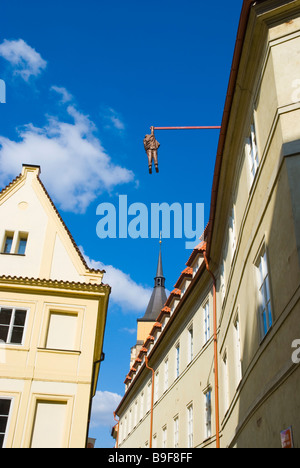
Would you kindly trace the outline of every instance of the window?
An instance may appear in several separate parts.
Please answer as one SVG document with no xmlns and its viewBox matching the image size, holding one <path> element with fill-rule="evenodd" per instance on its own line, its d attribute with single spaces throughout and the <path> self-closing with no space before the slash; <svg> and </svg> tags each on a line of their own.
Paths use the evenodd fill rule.
<svg viewBox="0 0 300 468">
<path fill-rule="evenodd" d="M 188 363 L 190 363 L 193 359 L 193 327 L 191 326 L 188 331 Z"/>
<path fill-rule="evenodd" d="M 167 448 L 167 426 L 164 426 L 162 430 L 162 448 Z"/>
<path fill-rule="evenodd" d="M 19 255 L 25 255 L 26 248 L 27 244 L 28 234 L 26 233 L 19 233 L 17 247 L 16 253 Z"/>
<path fill-rule="evenodd" d="M 180 344 L 177 344 L 176 349 L 176 354 L 175 373 L 175 378 L 178 378 L 180 373 Z"/>
<path fill-rule="evenodd" d="M 233 259 L 236 247 L 236 234 L 235 215 L 235 210 L 234 205 L 232 208 L 230 217 L 229 222 L 229 235 L 230 243 L 231 259 Z"/>
<path fill-rule="evenodd" d="M 157 371 L 155 377 L 155 401 L 157 401 L 159 397 L 159 371 Z"/>
<path fill-rule="evenodd" d="M 252 124 L 249 138 L 247 138 L 246 145 L 246 150 L 249 163 L 250 175 L 250 177 L 251 187 L 254 180 L 257 170 L 259 166 L 258 151 L 256 135 L 255 127 L 254 124 Z"/>
<path fill-rule="evenodd" d="M 28 237 L 28 233 L 23 232 L 15 233 L 11 231 L 5 233 L 3 248 L 2 246 L 2 254 L 6 254 L 25 255 Z"/>
<path fill-rule="evenodd" d="M 135 428 L 137 424 L 138 412 L 138 403 L 136 400 L 134 408 L 134 426 Z"/>
<path fill-rule="evenodd" d="M 262 338 L 267 334 L 273 323 L 271 306 L 269 278 L 267 260 L 267 256 L 265 248 L 260 255 L 256 265 L 257 269 L 257 273 L 259 294 L 259 318 L 261 330 Z"/>
<path fill-rule="evenodd" d="M 10 344 L 15 344 L 19 345 L 22 344 L 26 319 L 27 311 L 22 309 L 6 307 L 0 307 L 0 340 L 5 343 Z"/>
<path fill-rule="evenodd" d="M 188 412 L 188 448 L 193 448 L 193 405 L 190 405 L 187 410 Z"/>
<path fill-rule="evenodd" d="M 222 303 L 223 303 L 225 296 L 225 287 L 226 289 L 225 282 L 225 262 L 223 261 L 220 268 L 220 287 L 221 299 Z"/>
<path fill-rule="evenodd" d="M 211 390 L 208 390 L 205 394 L 205 430 L 206 438 L 212 437 L 211 436 Z"/>
<path fill-rule="evenodd" d="M 174 448 L 178 448 L 179 446 L 179 419 L 177 415 L 174 419 Z"/>
<path fill-rule="evenodd" d="M 210 338 L 210 321 L 209 306 L 209 302 L 207 302 L 204 307 L 204 343 L 206 343 Z"/>
<path fill-rule="evenodd" d="M 10 399 L 0 398 L 0 448 L 4 447 L 4 442 L 7 430 L 10 411 L 11 405 L 12 400 Z"/>
<path fill-rule="evenodd" d="M 6 233 L 4 242 L 3 253 L 8 254 L 12 253 L 11 252 L 13 240 L 13 233 Z"/>
<path fill-rule="evenodd" d="M 51 349 L 56 349 L 74 351 L 76 346 L 77 323 L 78 315 L 69 313 L 67 314 L 56 312 L 50 312 L 48 331 L 47 339 L 46 344 L 46 348 Z"/>
<path fill-rule="evenodd" d="M 144 393 L 143 391 L 141 395 L 140 406 L 140 419 L 141 421 L 144 415 Z"/>
<path fill-rule="evenodd" d="M 242 376 L 242 372 L 241 353 L 240 332 L 240 329 L 239 316 L 237 315 L 235 320 L 234 323 L 234 344 L 235 356 L 236 370 L 236 374 L 237 386 L 241 380 Z"/>
<path fill-rule="evenodd" d="M 168 388 L 168 368 L 169 362 L 167 358 L 164 363 L 164 390 L 165 392 Z"/>
<path fill-rule="evenodd" d="M 224 390 L 224 404 L 225 412 L 226 412 L 229 406 L 229 384 L 228 365 L 228 359 L 227 352 L 226 350 L 223 356 L 223 370 Z"/>
<path fill-rule="evenodd" d="M 147 388 L 147 410 L 146 410 L 147 412 L 150 411 L 151 407 L 151 398 L 152 390 L 152 386 L 151 379 L 148 383 Z"/>
<path fill-rule="evenodd" d="M 50 401 L 38 400 L 36 406 L 35 416 L 31 444 L 31 448 L 63 448 L 65 439 L 65 423 L 67 415 L 67 402 L 63 401 Z"/>
</svg>

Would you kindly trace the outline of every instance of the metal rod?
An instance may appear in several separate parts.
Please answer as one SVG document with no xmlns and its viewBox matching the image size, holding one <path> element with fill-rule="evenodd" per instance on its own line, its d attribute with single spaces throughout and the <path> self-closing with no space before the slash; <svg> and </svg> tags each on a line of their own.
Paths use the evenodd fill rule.
<svg viewBox="0 0 300 468">
<path fill-rule="evenodd" d="M 191 126 L 187 127 L 149 127 L 152 128 L 155 130 L 194 130 L 198 129 L 196 130 L 202 129 L 200 130 L 215 129 L 221 129 L 221 126 Z"/>
</svg>

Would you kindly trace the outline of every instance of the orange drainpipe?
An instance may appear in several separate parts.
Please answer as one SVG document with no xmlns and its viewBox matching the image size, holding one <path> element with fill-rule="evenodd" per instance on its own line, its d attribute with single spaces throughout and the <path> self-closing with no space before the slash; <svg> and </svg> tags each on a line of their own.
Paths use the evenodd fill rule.
<svg viewBox="0 0 300 468">
<path fill-rule="evenodd" d="M 214 358 L 215 380 L 214 388 L 215 392 L 215 414 L 216 436 L 216 448 L 220 448 L 219 423 L 219 395 L 218 372 L 218 360 L 217 337 L 217 324 L 216 301 L 216 279 L 214 275 L 210 270 L 205 250 L 203 252 L 204 258 L 206 266 L 207 271 L 209 272 L 212 277 L 213 281 L 213 323 L 214 345 Z"/>
<path fill-rule="evenodd" d="M 118 448 L 119 442 L 119 422 L 120 424 L 119 420 L 116 419 L 116 414 L 114 411 L 113 416 L 114 414 L 114 419 L 117 423 L 117 435 L 116 444 L 116 448 Z"/>
<path fill-rule="evenodd" d="M 152 448 L 152 444 L 153 424 L 153 415 L 154 397 L 154 380 L 155 376 L 154 369 L 150 368 L 148 362 L 148 358 L 149 357 L 145 356 L 145 362 L 146 366 L 152 373 L 152 386 L 151 405 L 150 426 L 150 437 L 149 446 L 150 450 Z"/>
</svg>

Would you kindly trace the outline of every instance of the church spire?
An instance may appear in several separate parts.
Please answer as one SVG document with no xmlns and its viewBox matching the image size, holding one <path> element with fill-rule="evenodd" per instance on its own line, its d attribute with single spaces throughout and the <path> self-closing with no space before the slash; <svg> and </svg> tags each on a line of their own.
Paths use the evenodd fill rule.
<svg viewBox="0 0 300 468">
<path fill-rule="evenodd" d="M 144 316 L 142 320 L 145 321 L 156 321 L 157 318 L 166 301 L 167 301 L 167 297 L 165 289 L 165 278 L 163 274 L 162 260 L 161 241 L 160 239 L 160 247 L 156 275 L 154 279 L 155 283 L 154 282 L 154 287 L 147 309 Z"/>
</svg>

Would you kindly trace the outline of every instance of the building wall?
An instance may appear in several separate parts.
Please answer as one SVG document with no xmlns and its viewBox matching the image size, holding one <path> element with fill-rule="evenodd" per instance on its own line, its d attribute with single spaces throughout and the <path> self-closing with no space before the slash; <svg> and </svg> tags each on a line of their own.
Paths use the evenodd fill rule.
<svg viewBox="0 0 300 468">
<path fill-rule="evenodd" d="M 0 447 L 13 448 L 41 447 L 46 448 L 84 448 L 86 444 L 90 403 L 97 382 L 99 365 L 95 369 L 95 363 L 99 362 L 102 350 L 108 300 L 110 288 L 102 283 L 103 272 L 88 269 L 63 223 L 38 178 L 39 167 L 24 166 L 21 176 L 1 192 L 0 201 L 0 398 Z M 27 233 L 26 253 L 18 254 L 19 233 Z M 8 232 L 14 238 L 10 249 L 4 249 Z"/>
<path fill-rule="evenodd" d="M 297 409 L 300 403 L 297 391 L 300 376 L 299 367 L 292 362 L 292 342 L 298 338 L 300 269 L 299 264 L 299 210 L 300 132 L 299 127 L 300 95 L 295 100 L 295 85 L 300 76 L 300 2 L 276 2 L 268 1 L 252 7 L 242 54 L 223 155 L 210 256 L 210 265 L 217 279 L 217 309 L 220 434 L 222 447 L 280 447 L 280 432 L 292 425 L 295 445 L 300 444 L 300 429 Z M 154 406 L 153 444 L 162 447 L 164 438 L 168 447 L 174 447 L 174 418 L 179 417 L 179 447 L 188 447 L 188 408 L 193 405 L 193 447 L 215 446 L 215 430 L 213 339 L 203 346 L 203 306 L 208 296 L 212 312 L 212 286 L 210 277 L 205 270 L 195 286 L 187 291 L 188 299 L 173 312 L 176 316 L 168 330 L 161 335 L 156 351 L 150 350 L 149 361 L 155 372 L 159 372 L 160 396 Z M 139 406 L 142 392 L 146 396 L 151 374 L 144 366 L 131 385 L 119 409 L 120 423 L 123 429 L 119 442 L 121 447 L 138 447 L 149 444 L 150 411 L 136 426 L 124 429 L 124 421 L 137 401 Z M 270 323 L 266 333 L 262 329 L 259 267 L 265 254 L 268 277 L 270 305 Z M 258 158 L 255 174 L 251 174 L 249 147 L 252 126 L 255 133 Z M 204 393 L 211 388 L 211 436 L 207 438 Z M 194 334 L 194 356 L 191 363 L 187 365 L 188 328 L 192 323 Z M 162 391 L 165 358 L 169 358 L 169 385 L 167 391 Z M 180 376 L 174 379 L 176 363 L 176 346 L 180 342 Z"/>
<path fill-rule="evenodd" d="M 93 298 L 81 297 L 80 293 L 55 292 L 31 291 L 29 287 L 23 292 L 5 290 L 2 284 L 0 296 L 0 305 L 20 308 L 28 310 L 27 314 L 23 342 L 19 345 L 6 345 L 2 350 L 2 356 L 0 364 L 0 398 L 13 396 L 13 404 L 5 447 L 31 447 L 37 402 L 48 402 L 65 404 L 63 438 L 55 439 L 62 447 L 85 447 L 85 441 L 91 389 L 91 382 L 98 317 L 98 301 Z M 63 314 L 64 321 L 58 321 L 59 327 L 51 331 L 56 335 L 64 336 L 65 345 L 62 340 L 56 344 L 60 349 L 54 348 L 55 344 L 47 345 L 50 325 L 50 316 L 54 313 Z M 73 346 L 68 338 L 69 329 L 68 315 L 75 320 Z M 47 439 L 51 448 L 51 430 L 49 430 Z M 64 330 L 60 329 L 64 323 Z M 46 444 L 44 438 L 41 443 Z"/>
</svg>

